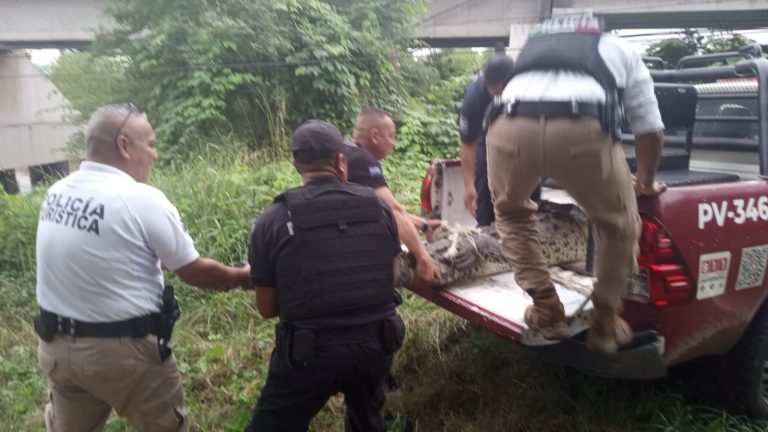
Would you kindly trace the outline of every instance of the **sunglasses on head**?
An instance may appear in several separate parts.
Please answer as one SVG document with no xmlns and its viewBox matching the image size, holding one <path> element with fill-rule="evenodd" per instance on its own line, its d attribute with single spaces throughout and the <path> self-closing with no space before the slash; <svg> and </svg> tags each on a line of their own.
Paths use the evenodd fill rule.
<svg viewBox="0 0 768 432">
<path fill-rule="evenodd" d="M 113 141 L 117 141 L 117 140 L 130 117 L 134 114 L 144 114 L 137 106 L 132 103 L 127 103 L 122 106 L 129 110 L 127 114 L 121 123 L 117 130 Z"/>
</svg>

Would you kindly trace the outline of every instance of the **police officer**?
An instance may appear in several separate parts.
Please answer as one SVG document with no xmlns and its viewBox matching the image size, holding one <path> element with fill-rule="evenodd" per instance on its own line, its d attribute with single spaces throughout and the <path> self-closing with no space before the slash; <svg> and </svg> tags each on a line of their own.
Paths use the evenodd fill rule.
<svg viewBox="0 0 768 432">
<path fill-rule="evenodd" d="M 590 350 L 610 354 L 632 339 L 630 327 L 620 318 L 621 296 L 627 275 L 634 263 L 633 249 L 638 239 L 640 226 L 635 195 L 657 195 L 666 189 L 654 180 L 663 142 L 663 127 L 650 75 L 641 58 L 612 35 L 602 33 L 599 21 L 590 15 L 550 19 L 534 28 L 516 61 L 514 77 L 505 88 L 501 97 L 507 112 L 492 124 L 487 135 L 490 189 L 494 201 L 497 229 L 501 235 L 503 251 L 518 268 L 515 279 L 533 297 L 533 305 L 525 313 L 526 322 L 549 339 L 561 339 L 569 336 L 564 313 L 540 250 L 535 223 L 536 204 L 527 197 L 541 175 L 551 177 L 585 209 L 594 225 L 597 244 L 596 281 L 592 298 L 594 308 L 587 343 Z M 636 138 L 637 178 L 634 184 L 619 140 L 622 109 L 626 114 Z"/>
<path fill-rule="evenodd" d="M 495 96 L 499 96 L 512 75 L 514 61 L 505 54 L 504 46 L 497 46 L 494 54 L 486 64 L 482 73 L 475 76 L 471 82 L 466 85 L 458 120 L 461 145 L 461 159 L 465 186 L 464 203 L 466 208 L 476 219 L 479 226 L 488 226 L 494 221 L 493 206 L 488 185 L 486 163 L 486 156 L 485 133 L 483 124 L 485 115 Z"/>
<path fill-rule="evenodd" d="M 277 316 L 276 346 L 270 361 L 268 377 L 246 431 L 306 431 L 310 421 L 333 394 L 344 393 L 347 408 L 345 431 L 386 431 L 380 412 L 384 403 L 384 382 L 392 363 L 392 355 L 402 344 L 405 332 L 403 321 L 396 315 L 393 267 L 395 256 L 400 250 L 396 225 L 389 207 L 368 187 L 347 183 L 347 168 L 344 139 L 336 127 L 324 121 L 309 120 L 294 131 L 291 146 L 295 167 L 302 177 L 305 186 L 286 191 L 255 222 L 250 241 L 249 257 L 259 313 L 266 318 Z"/>
<path fill-rule="evenodd" d="M 87 157 L 78 170 L 50 187 L 41 206 L 37 236 L 37 300 L 41 310 L 34 325 L 41 339 L 38 350 L 39 364 L 48 381 L 51 396 L 45 411 L 46 430 L 51 431 L 100 431 L 112 409 L 140 431 L 185 431 L 189 429 L 181 379 L 175 359 L 167 344 L 176 315 L 175 302 L 168 289 L 164 291 L 161 265 L 174 272 L 188 284 L 224 291 L 235 285 L 249 287 L 249 268 L 233 268 L 200 256 L 180 220 L 178 212 L 161 191 L 147 184 L 151 164 L 157 157 L 154 132 L 145 115 L 131 105 L 111 105 L 99 108 L 92 115 L 85 129 Z"/>
<path fill-rule="evenodd" d="M 440 225 L 441 220 L 427 219 L 408 213 L 395 197 L 389 188 L 379 161 L 384 159 L 395 147 L 396 125 L 388 113 L 378 108 L 369 107 L 362 110 L 356 118 L 353 134 L 354 143 L 346 151 L 349 175 L 349 182 L 360 184 L 370 187 L 392 210 L 401 240 L 415 258 L 415 280 L 412 289 L 424 288 L 439 279 L 439 273 L 418 234 L 418 229 L 429 236 L 434 228 Z"/>
</svg>

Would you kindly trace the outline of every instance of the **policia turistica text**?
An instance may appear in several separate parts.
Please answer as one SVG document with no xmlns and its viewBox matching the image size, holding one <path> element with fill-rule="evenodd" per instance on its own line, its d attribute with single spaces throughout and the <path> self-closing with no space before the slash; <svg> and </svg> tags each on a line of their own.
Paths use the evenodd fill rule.
<svg viewBox="0 0 768 432">
<path fill-rule="evenodd" d="M 635 195 L 657 195 L 666 189 L 654 180 L 663 142 L 663 127 L 651 77 L 641 58 L 615 36 L 603 33 L 598 18 L 585 16 L 552 18 L 534 27 L 515 64 L 515 74 L 502 93 L 503 113 L 491 123 L 487 136 L 489 182 L 503 251 L 516 267 L 515 280 L 533 297 L 533 305 L 526 310 L 525 322 L 549 340 L 570 337 L 563 310 L 539 246 L 535 221 L 536 204 L 528 198 L 541 176 L 551 177 L 583 207 L 594 226 L 597 243 L 596 280 L 592 297 L 594 307 L 587 339 L 588 349 L 609 355 L 632 340 L 632 333 L 626 322 L 620 318 L 622 293 L 628 272 L 636 264 L 633 252 L 641 229 Z M 634 183 L 619 140 L 622 109 L 626 115 L 636 139 L 637 177 Z"/>
<path fill-rule="evenodd" d="M 307 430 L 310 421 L 332 395 L 343 392 L 347 408 L 344 429 L 349 432 L 386 431 L 380 412 L 384 403 L 384 382 L 392 363 L 392 355 L 401 346 L 405 333 L 404 323 L 395 311 L 397 301 L 394 286 L 394 259 L 400 250 L 397 228 L 391 210 L 369 187 L 347 183 L 347 168 L 344 139 L 336 127 L 324 121 L 309 120 L 294 131 L 291 147 L 295 166 L 302 177 L 304 186 L 286 191 L 255 222 L 250 241 L 249 256 L 259 312 L 264 317 L 279 317 L 276 333 L 276 346 L 271 356 L 266 384 L 256 405 L 247 431 L 266 431 L 302 432 Z"/>
<path fill-rule="evenodd" d="M 40 209 L 36 248 L 37 260 L 37 299 L 40 311 L 35 321 L 35 329 L 40 338 L 38 350 L 39 364 L 48 381 L 50 398 L 45 410 L 46 430 L 50 432 L 100 431 L 113 409 L 141 432 L 187 431 L 189 427 L 182 384 L 175 357 L 168 346 L 174 322 L 179 312 L 170 287 L 164 287 L 161 265 L 174 272 L 187 284 L 218 290 L 226 290 L 236 285 L 250 289 L 249 268 L 228 267 L 210 259 L 200 257 L 175 208 L 160 190 L 146 184 L 152 163 L 157 157 L 154 131 L 144 114 L 131 105 L 112 105 L 99 108 L 93 113 L 85 129 L 87 157 L 78 170 L 50 187 Z"/>
</svg>

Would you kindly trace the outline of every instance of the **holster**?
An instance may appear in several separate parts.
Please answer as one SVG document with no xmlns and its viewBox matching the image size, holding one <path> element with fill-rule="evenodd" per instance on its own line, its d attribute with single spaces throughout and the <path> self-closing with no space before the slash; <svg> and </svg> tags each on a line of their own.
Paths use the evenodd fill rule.
<svg viewBox="0 0 768 432">
<path fill-rule="evenodd" d="M 403 345 L 405 334 L 405 324 L 401 317 L 395 314 L 379 322 L 351 328 L 333 329 L 312 329 L 298 328 L 290 323 L 284 322 L 278 323 L 276 327 L 276 348 L 278 356 L 293 369 L 304 367 L 314 360 L 316 347 L 362 343 L 380 343 L 383 351 L 387 355 L 393 354 Z"/>
<path fill-rule="evenodd" d="M 402 347 L 405 338 L 406 328 L 404 321 L 399 315 L 395 314 L 384 320 L 382 327 L 382 344 L 384 351 L 388 354 L 393 354 Z"/>
<path fill-rule="evenodd" d="M 600 123 L 602 128 L 607 134 L 611 136 L 614 141 L 621 141 L 621 126 L 624 122 L 624 117 L 623 106 L 621 101 L 622 95 L 621 88 L 614 91 L 606 91 L 606 100 L 603 106 L 603 111 L 601 114 Z"/>
<path fill-rule="evenodd" d="M 394 302 L 396 307 L 397 307 L 403 304 L 403 298 L 399 291 L 398 290 L 394 290 Z"/>
<path fill-rule="evenodd" d="M 162 295 L 162 304 L 159 324 L 157 334 L 157 340 L 158 350 L 162 361 L 168 358 L 172 352 L 169 346 L 175 324 L 179 317 L 181 312 L 180 306 L 175 298 L 174 289 L 171 285 L 165 285 Z"/>
<path fill-rule="evenodd" d="M 40 310 L 34 319 L 34 327 L 35 331 L 42 341 L 49 342 L 53 340 L 58 331 L 58 322 L 56 317 L 50 314 L 47 314 Z"/>
<path fill-rule="evenodd" d="M 487 107 L 483 120 L 483 135 L 486 135 L 490 126 L 505 110 L 505 105 L 496 97 L 493 102 Z"/>
<path fill-rule="evenodd" d="M 293 369 L 306 366 L 314 359 L 315 347 L 315 332 L 311 329 L 300 329 L 295 327 L 289 323 L 281 322 L 276 325 L 276 348 L 279 356 Z"/>
</svg>

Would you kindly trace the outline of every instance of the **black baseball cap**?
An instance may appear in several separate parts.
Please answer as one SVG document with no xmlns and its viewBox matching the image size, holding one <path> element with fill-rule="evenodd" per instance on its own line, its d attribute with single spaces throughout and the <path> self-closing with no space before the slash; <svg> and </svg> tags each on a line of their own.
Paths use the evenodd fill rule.
<svg viewBox="0 0 768 432">
<path fill-rule="evenodd" d="M 345 146 L 344 138 L 336 126 L 326 121 L 315 119 L 311 119 L 306 121 L 293 132 L 291 144 L 291 149 L 294 160 L 300 163 L 311 163 L 323 160 L 329 160 L 339 153 L 343 153 Z"/>
<path fill-rule="evenodd" d="M 514 74 L 514 63 L 513 59 L 506 55 L 504 45 L 496 45 L 494 53 L 485 66 L 483 73 L 486 84 L 506 84 L 511 79 Z"/>
</svg>

